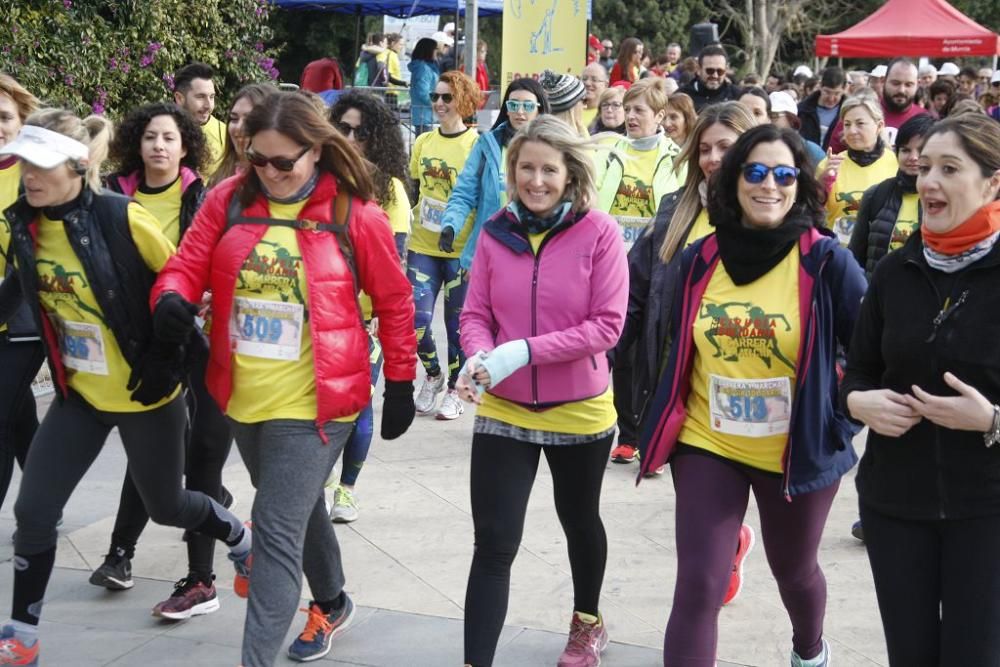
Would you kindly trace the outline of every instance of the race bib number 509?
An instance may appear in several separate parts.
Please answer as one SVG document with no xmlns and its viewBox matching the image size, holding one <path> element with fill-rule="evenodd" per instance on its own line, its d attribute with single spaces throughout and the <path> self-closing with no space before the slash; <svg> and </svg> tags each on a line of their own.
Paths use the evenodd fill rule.
<svg viewBox="0 0 1000 667">
<path fill-rule="evenodd" d="M 233 316 L 230 329 L 237 353 L 261 358 L 291 361 L 297 361 L 300 356 L 304 308 L 301 304 L 288 303 L 243 297 L 236 297 L 234 301 Z"/>
</svg>

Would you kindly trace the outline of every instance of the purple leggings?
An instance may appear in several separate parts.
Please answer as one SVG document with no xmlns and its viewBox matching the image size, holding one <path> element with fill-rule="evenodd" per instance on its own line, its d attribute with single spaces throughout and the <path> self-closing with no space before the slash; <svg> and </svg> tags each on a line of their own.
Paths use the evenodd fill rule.
<svg viewBox="0 0 1000 667">
<path fill-rule="evenodd" d="M 743 521 L 752 488 L 759 511 L 762 540 L 768 562 L 793 628 L 792 644 L 796 653 L 805 660 L 820 654 L 826 602 L 826 582 L 817 560 L 819 543 L 839 482 L 814 492 L 794 497 L 790 503 L 783 498 L 779 476 L 706 454 L 688 451 L 677 452 L 670 464 L 676 493 L 676 544 L 678 567 L 673 603 L 664 641 L 664 667 L 711 667 L 715 665 L 718 634 L 718 616 L 728 585 L 740 527 Z"/>
</svg>

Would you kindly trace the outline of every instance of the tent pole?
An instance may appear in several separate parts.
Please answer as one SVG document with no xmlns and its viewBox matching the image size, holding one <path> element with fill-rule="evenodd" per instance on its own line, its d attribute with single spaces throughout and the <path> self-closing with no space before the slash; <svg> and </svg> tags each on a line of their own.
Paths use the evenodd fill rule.
<svg viewBox="0 0 1000 667">
<path fill-rule="evenodd" d="M 478 9 L 476 0 L 465 0 L 465 36 L 466 40 L 465 49 L 465 58 L 466 66 L 465 71 L 475 80 L 475 73 L 478 36 Z"/>
<path fill-rule="evenodd" d="M 356 54 L 356 58 L 360 58 L 361 51 L 362 29 L 362 19 L 361 6 L 359 5 L 356 9 L 356 19 L 355 42 L 355 46 L 354 53 Z"/>
</svg>

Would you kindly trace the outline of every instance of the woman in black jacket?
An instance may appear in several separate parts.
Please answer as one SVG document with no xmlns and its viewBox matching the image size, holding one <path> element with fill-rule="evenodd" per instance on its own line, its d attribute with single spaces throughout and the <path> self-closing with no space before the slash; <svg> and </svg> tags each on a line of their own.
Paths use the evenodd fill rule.
<svg viewBox="0 0 1000 667">
<path fill-rule="evenodd" d="M 901 247 L 920 223 L 920 210 L 916 189 L 916 182 L 918 174 L 920 148 L 935 119 L 925 113 L 909 119 L 899 128 L 896 140 L 896 153 L 899 164 L 897 175 L 869 188 L 864 194 L 848 248 L 866 272 L 866 277 L 870 280 L 876 264 L 888 253 Z"/>
<path fill-rule="evenodd" d="M 1000 200 L 1000 125 L 982 115 L 964 115 L 942 121 L 930 130 L 921 151 L 917 188 L 923 209 L 923 222 L 901 249 L 888 255 L 876 268 L 854 332 L 840 397 L 853 417 L 869 426 L 867 446 L 856 477 L 860 509 L 891 665 L 909 667 L 996 664 L 1000 650 L 1000 505 L 1000 426 L 1000 348 L 995 339 L 1000 326 Z"/>
</svg>

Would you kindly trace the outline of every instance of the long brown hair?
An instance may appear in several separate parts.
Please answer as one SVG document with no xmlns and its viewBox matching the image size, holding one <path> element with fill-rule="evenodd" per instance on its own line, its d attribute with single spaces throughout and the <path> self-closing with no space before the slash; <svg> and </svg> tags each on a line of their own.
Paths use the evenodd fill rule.
<svg viewBox="0 0 1000 667">
<path fill-rule="evenodd" d="M 246 133 L 251 139 L 257 134 L 266 130 L 273 130 L 306 147 L 321 146 L 321 155 L 316 164 L 317 170 L 335 175 L 339 185 L 346 188 L 351 194 L 366 200 L 374 199 L 374 186 L 366 167 L 366 161 L 344 137 L 323 117 L 306 97 L 295 93 L 279 91 L 272 93 L 248 115 L 245 122 Z M 249 206 L 261 192 L 260 182 L 254 169 L 250 169 L 238 193 L 240 203 L 245 207 Z"/>
<path fill-rule="evenodd" d="M 213 187 L 220 182 L 236 174 L 242 159 L 238 154 L 230 133 L 225 131 L 225 145 L 223 151 L 223 158 L 218 167 L 208 180 L 207 186 Z M 237 102 L 244 98 L 248 99 L 253 107 L 257 107 L 273 92 L 277 90 L 272 84 L 252 83 L 246 85 L 238 91 L 229 108 L 230 115 Z"/>
<path fill-rule="evenodd" d="M 636 81 L 637 73 L 637 67 L 631 63 L 633 56 L 642 43 L 638 38 L 630 37 L 623 40 L 620 46 L 617 62 L 621 73 L 622 80 L 626 80 L 630 82 Z"/>
</svg>

